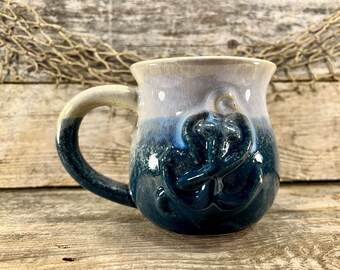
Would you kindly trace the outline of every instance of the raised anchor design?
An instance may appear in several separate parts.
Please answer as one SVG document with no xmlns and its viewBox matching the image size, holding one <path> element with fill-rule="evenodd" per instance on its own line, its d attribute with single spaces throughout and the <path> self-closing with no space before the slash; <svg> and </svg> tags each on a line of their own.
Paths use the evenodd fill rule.
<svg viewBox="0 0 340 270">
<path fill-rule="evenodd" d="M 251 150 L 253 142 L 250 122 L 243 114 L 236 112 L 226 115 L 210 112 L 202 112 L 188 118 L 183 127 L 183 137 L 188 149 L 177 149 L 173 147 L 169 147 L 165 150 L 160 158 L 160 171 L 165 185 L 160 187 L 161 192 L 157 192 L 157 201 L 158 209 L 166 215 L 172 215 L 184 207 L 188 210 L 199 211 L 206 210 L 213 204 L 221 211 L 234 211 L 242 209 L 250 202 L 255 195 L 262 178 L 262 170 L 256 161 Z M 243 183 L 239 181 L 240 173 L 244 178 Z M 186 171 L 176 169 L 185 166 Z M 233 184 L 239 185 L 236 189 Z M 184 159 L 185 163 L 180 164 Z"/>
</svg>

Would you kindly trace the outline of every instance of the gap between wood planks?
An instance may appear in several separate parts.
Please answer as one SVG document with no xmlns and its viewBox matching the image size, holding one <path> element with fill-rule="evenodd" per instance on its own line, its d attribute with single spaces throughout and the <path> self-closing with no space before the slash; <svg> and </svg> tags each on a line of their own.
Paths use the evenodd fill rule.
<svg viewBox="0 0 340 270">
<path fill-rule="evenodd" d="M 293 186 L 300 187 L 307 186 L 305 187 L 316 185 L 324 185 L 325 187 L 340 184 L 340 180 L 316 180 L 310 181 L 300 180 L 296 180 L 298 181 L 288 182 L 281 182 L 280 184 L 280 188 L 290 187 Z M 48 191 L 49 190 L 51 191 L 60 189 L 69 190 L 73 190 L 82 189 L 87 190 L 82 187 L 78 185 L 70 186 L 63 186 L 59 185 L 61 186 L 40 186 L 36 187 L 32 186 L 24 187 L 0 187 L 1 192 L 2 191 L 15 191 L 36 190 L 44 190 Z"/>
<path fill-rule="evenodd" d="M 40 84 L 53 85 L 57 86 L 62 85 L 83 85 L 75 82 L 66 82 L 58 83 L 58 84 L 54 81 L 28 81 L 30 80 L 24 81 L 17 81 L 13 80 L 9 81 L 5 80 L 0 85 L 3 84 L 19 84 L 28 85 L 33 84 L 31 85 Z M 271 82 L 274 83 L 294 83 L 298 86 L 299 83 L 310 83 L 310 84 L 326 82 L 324 83 L 338 83 L 334 80 L 320 79 L 314 82 L 309 79 L 300 79 L 293 81 L 288 78 L 286 79 L 279 79 Z M 98 83 L 98 85 L 104 84 L 102 83 Z M 104 83 L 107 84 L 111 84 L 109 83 Z M 90 87 L 92 86 L 87 86 Z"/>
</svg>

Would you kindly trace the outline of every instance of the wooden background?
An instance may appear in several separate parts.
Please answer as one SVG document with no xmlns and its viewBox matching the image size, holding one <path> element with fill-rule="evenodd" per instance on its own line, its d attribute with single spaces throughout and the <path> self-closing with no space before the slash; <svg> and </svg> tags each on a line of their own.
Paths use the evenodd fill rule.
<svg viewBox="0 0 340 270">
<path fill-rule="evenodd" d="M 78 187 L 63 169 L 55 151 L 54 136 L 58 114 L 69 99 L 84 89 L 81 85 L 63 84 L 57 88 L 41 75 L 32 73 L 23 84 L 15 82 L 15 75 L 20 74 L 22 67 L 19 62 L 14 65 L 17 74 L 9 74 L 0 90 L 0 269 L 194 269 L 340 269 L 340 181 L 340 91 L 339 82 L 323 81 L 316 83 L 315 90 L 301 81 L 299 92 L 295 91 L 293 83 L 283 75 L 274 83 L 282 98 L 276 99 L 272 89 L 268 89 L 268 108 L 280 151 L 282 184 L 273 207 L 258 224 L 241 232 L 216 236 L 185 236 L 164 231 L 147 221 L 138 210 L 112 203 Z M 339 0 L 268 0 L 210 1 L 156 0 L 147 1 L 137 0 L 114 1 L 110 0 L 17 0 L 31 5 L 49 22 L 61 24 L 71 31 L 97 35 L 118 50 L 133 50 L 146 57 L 175 56 L 191 53 L 202 55 L 228 54 L 235 44 L 249 44 L 248 35 L 271 42 L 305 29 L 310 22 L 315 22 L 340 9 Z M 126 110 L 114 108 L 101 108 L 95 110 L 86 117 L 80 130 L 80 144 L 85 156 L 94 167 L 104 174 L 127 182 L 129 150 L 132 132 L 136 123 L 136 115 Z M 314 67 L 320 74 L 325 72 L 323 66 Z"/>
<path fill-rule="evenodd" d="M 148 57 L 165 56 L 176 56 L 191 53 L 202 55 L 228 54 L 235 43 L 247 44 L 250 42 L 248 36 L 273 41 L 293 34 L 306 28 L 310 22 L 315 22 L 336 11 L 340 7 L 340 2 L 332 0 L 302 2 L 289 0 L 281 1 L 258 1 L 244 0 L 235 2 L 214 0 L 210 1 L 143 1 L 139 0 L 119 1 L 93 1 L 89 0 L 75 1 L 58 0 L 52 5 L 46 0 L 26 0 L 49 22 L 57 23 L 72 31 L 88 34 L 95 34 L 118 50 L 134 50 L 140 54 Z M 76 184 L 65 172 L 60 163 L 55 150 L 54 139 L 55 128 L 58 115 L 65 103 L 85 87 L 78 85 L 62 85 L 57 88 L 43 77 L 33 73 L 24 85 L 11 82 L 11 75 L 7 77 L 6 84 L 0 85 L 2 95 L 0 105 L 0 187 L 23 187 L 72 186 Z M 281 173 L 282 181 L 307 181 L 338 180 L 340 176 L 340 94 L 339 83 L 323 81 L 316 83 L 314 91 L 308 84 L 300 83 L 300 92 L 294 91 L 294 86 L 287 77 L 280 77 L 280 81 L 274 84 L 282 98 L 276 100 L 270 88 L 268 92 L 268 106 L 273 127 L 277 138 L 281 160 Z M 127 182 L 129 150 L 131 138 L 125 135 L 132 133 L 137 117 L 128 111 L 114 108 L 102 108 L 94 111 L 85 120 L 80 133 L 81 147 L 85 156 L 95 168 L 106 175 Z M 16 71 L 20 74 L 20 63 L 17 63 Z M 326 72 L 320 67 L 319 72 Z"/>
<path fill-rule="evenodd" d="M 287 184 L 280 188 L 278 196 L 272 208 L 258 224 L 240 232 L 231 234 L 211 236 L 186 236 L 168 232 L 153 225 L 140 214 L 138 210 L 112 203 L 81 189 L 60 188 L 56 189 L 20 189 L 0 191 L 0 244 L 0 269 L 8 270 L 31 269 L 68 269 L 72 270 L 95 269 L 170 269 L 204 270 L 211 269 L 224 269 L 247 270 L 255 269 L 310 270 L 338 270 L 340 263 L 340 241 L 339 230 L 340 186 L 333 184 L 322 184 L 297 185 Z"/>
</svg>

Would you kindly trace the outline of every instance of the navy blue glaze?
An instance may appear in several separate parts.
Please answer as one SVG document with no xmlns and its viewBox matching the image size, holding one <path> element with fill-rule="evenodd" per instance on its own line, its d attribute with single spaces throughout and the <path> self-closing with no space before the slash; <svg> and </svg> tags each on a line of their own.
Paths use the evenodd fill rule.
<svg viewBox="0 0 340 270">
<path fill-rule="evenodd" d="M 66 170 L 81 186 L 93 192 L 98 195 L 115 202 L 129 206 L 136 207 L 130 195 L 128 186 L 117 181 L 111 179 L 95 171 L 86 161 L 83 157 L 79 149 L 78 136 L 79 127 L 83 118 L 73 118 L 71 119 L 64 119 L 61 124 L 59 134 L 57 134 L 56 143 L 58 154 Z"/>
<path fill-rule="evenodd" d="M 131 189 L 134 201 L 143 214 L 155 223 L 162 227 L 175 232 L 189 234 L 217 234 L 231 232 L 245 228 L 259 220 L 272 204 L 279 186 L 278 161 L 275 141 L 268 122 L 262 119 L 252 119 L 253 129 L 245 116 L 239 113 L 234 113 L 226 116 L 204 112 L 188 118 L 184 124 L 182 134 L 183 142 L 179 142 L 174 130 L 176 129 L 176 119 L 156 119 L 143 123 L 139 128 L 140 135 L 133 148 L 131 163 Z M 150 156 L 157 157 L 157 164 L 150 164 Z M 226 143 L 230 145 L 227 152 L 221 151 Z"/>
<path fill-rule="evenodd" d="M 178 117 L 155 119 L 140 123 L 137 136 L 132 147 L 130 166 L 130 189 L 126 185 L 110 179 L 94 171 L 81 155 L 78 144 L 78 131 L 82 118 L 63 120 L 57 141 L 58 152 L 67 172 L 85 188 L 107 199 L 126 205 L 138 208 L 149 220 L 166 229 L 180 233 L 191 234 L 216 234 L 232 232 L 242 229 L 258 221 L 271 206 L 276 195 L 279 186 L 278 159 L 275 141 L 269 123 L 264 119 L 250 119 L 239 113 L 224 115 L 208 112 L 203 112 L 188 117 L 182 126 L 178 127 Z M 157 163 L 150 164 L 150 157 L 153 156 Z"/>
</svg>

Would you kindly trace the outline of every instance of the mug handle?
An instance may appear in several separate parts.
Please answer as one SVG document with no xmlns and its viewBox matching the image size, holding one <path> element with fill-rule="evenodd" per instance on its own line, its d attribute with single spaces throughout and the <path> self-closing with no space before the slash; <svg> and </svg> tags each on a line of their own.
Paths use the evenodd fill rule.
<svg viewBox="0 0 340 270">
<path fill-rule="evenodd" d="M 78 134 L 80 125 L 85 115 L 94 108 L 102 106 L 120 106 L 135 111 L 137 110 L 137 92 L 127 86 L 121 85 L 105 85 L 91 88 L 80 93 L 74 97 L 66 104 L 59 117 L 57 126 L 56 143 L 58 153 L 63 165 L 69 174 L 83 187 L 98 195 L 115 202 L 132 207 L 136 207 L 132 199 L 128 185 L 109 178 L 99 173 L 88 164 L 81 153 L 78 140 Z"/>
</svg>

